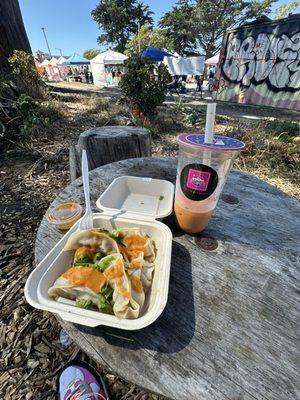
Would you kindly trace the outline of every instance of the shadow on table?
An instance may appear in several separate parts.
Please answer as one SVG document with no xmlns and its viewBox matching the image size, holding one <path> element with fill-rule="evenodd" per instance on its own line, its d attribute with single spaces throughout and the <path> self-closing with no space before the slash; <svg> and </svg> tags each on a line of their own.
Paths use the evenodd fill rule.
<svg viewBox="0 0 300 400">
<path fill-rule="evenodd" d="M 77 329 L 84 333 L 96 336 L 103 337 L 108 343 L 112 345 L 135 350 L 140 349 L 148 349 L 163 353 L 169 353 L 178 352 L 189 344 L 194 335 L 195 329 L 195 316 L 191 262 L 190 253 L 180 244 L 173 241 L 171 270 L 170 277 L 170 283 L 168 301 L 165 309 L 157 321 L 145 328 L 137 331 L 127 331 L 106 327 L 89 328 L 80 325 L 76 325 Z"/>
</svg>

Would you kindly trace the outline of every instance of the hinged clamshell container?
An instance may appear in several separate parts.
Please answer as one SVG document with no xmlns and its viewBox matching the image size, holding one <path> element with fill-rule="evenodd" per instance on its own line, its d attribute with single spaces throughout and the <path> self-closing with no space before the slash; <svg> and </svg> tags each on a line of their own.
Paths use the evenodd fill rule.
<svg viewBox="0 0 300 400">
<path fill-rule="evenodd" d="M 34 270 L 29 277 L 25 286 L 25 296 L 27 300 L 33 307 L 49 311 L 58 314 L 64 320 L 92 327 L 103 325 L 129 330 L 140 329 L 149 325 L 157 319 L 165 307 L 168 295 L 172 240 L 172 233 L 166 225 L 155 219 L 164 217 L 172 213 L 174 190 L 173 184 L 167 181 L 158 179 L 124 176 L 114 180 L 96 202 L 98 208 L 102 211 L 93 215 L 94 228 L 116 229 L 134 227 L 140 228 L 154 240 L 157 248 L 157 256 L 155 262 L 155 268 L 151 287 L 146 293 L 145 303 L 137 319 L 120 319 L 115 316 L 76 307 L 75 302 L 65 299 L 57 302 L 48 296 L 48 290 L 56 280 L 72 263 L 72 254 L 62 251 L 70 235 L 78 229 L 79 221 L 63 237 Z"/>
</svg>

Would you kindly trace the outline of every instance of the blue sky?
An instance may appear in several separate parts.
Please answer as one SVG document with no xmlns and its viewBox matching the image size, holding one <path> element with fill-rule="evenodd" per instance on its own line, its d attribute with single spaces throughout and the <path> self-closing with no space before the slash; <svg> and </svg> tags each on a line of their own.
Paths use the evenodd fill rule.
<svg viewBox="0 0 300 400">
<path fill-rule="evenodd" d="M 91 17 L 91 11 L 99 2 L 99 0 L 24 0 L 19 0 L 23 18 L 33 52 L 37 50 L 47 51 L 47 50 L 41 27 L 46 27 L 46 32 L 52 54 L 60 54 L 55 48 L 61 48 L 64 55 L 70 55 L 74 52 L 81 54 L 88 48 L 99 48 L 97 42 L 97 38 L 99 31 L 96 24 Z M 149 5 L 154 14 L 155 22 L 175 4 L 175 0 L 147 0 L 143 2 Z M 281 0 L 276 3 L 276 8 L 279 4 L 288 3 L 288 0 Z"/>
</svg>

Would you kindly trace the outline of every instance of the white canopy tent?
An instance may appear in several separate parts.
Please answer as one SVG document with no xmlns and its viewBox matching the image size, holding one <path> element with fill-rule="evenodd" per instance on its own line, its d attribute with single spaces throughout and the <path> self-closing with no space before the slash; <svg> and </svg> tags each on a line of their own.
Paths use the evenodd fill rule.
<svg viewBox="0 0 300 400">
<path fill-rule="evenodd" d="M 166 65 L 169 71 L 172 76 L 179 75 L 202 75 L 204 71 L 204 64 L 205 58 L 204 56 L 186 57 L 175 57 L 164 57 L 163 63 Z"/>
<path fill-rule="evenodd" d="M 50 60 L 46 59 L 40 64 L 42 66 L 40 67 L 45 67 L 49 65 L 50 64 Z"/>
<path fill-rule="evenodd" d="M 60 56 L 57 62 L 57 64 L 58 66 L 62 64 L 62 63 L 66 61 L 66 58 L 62 56 Z"/>
<path fill-rule="evenodd" d="M 128 57 L 126 55 L 110 50 L 109 50 L 99 54 L 94 58 L 90 62 L 90 66 L 93 76 L 95 86 L 107 86 L 105 67 L 107 65 L 122 65 Z"/>
<path fill-rule="evenodd" d="M 56 66 L 58 62 L 58 59 L 54 57 L 52 57 L 49 62 L 49 65 Z"/>
</svg>

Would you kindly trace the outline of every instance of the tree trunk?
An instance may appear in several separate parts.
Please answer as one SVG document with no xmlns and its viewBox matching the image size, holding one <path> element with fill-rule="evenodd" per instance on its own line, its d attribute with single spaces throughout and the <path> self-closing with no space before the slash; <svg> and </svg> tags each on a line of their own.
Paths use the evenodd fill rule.
<svg viewBox="0 0 300 400">
<path fill-rule="evenodd" d="M 0 76 L 6 74 L 10 72 L 10 67 L 8 61 L 8 57 L 12 54 L 14 50 L 22 50 L 27 52 L 31 52 L 31 48 L 26 32 L 24 25 L 18 0 L 0 0 Z"/>
<path fill-rule="evenodd" d="M 81 176 L 81 157 L 83 148 L 87 151 L 89 170 L 95 169 L 100 166 L 121 160 L 126 159 L 151 156 L 151 134 L 149 130 L 141 127 L 125 126 L 102 126 L 104 127 L 93 128 L 81 133 L 77 145 L 71 146 L 69 154 L 70 158 L 70 175 L 71 181 Z"/>
</svg>

